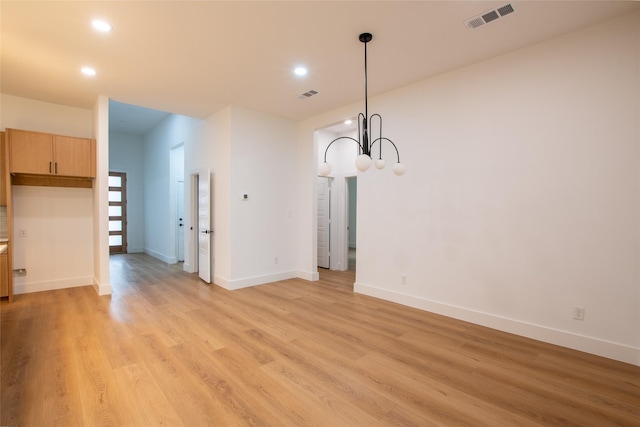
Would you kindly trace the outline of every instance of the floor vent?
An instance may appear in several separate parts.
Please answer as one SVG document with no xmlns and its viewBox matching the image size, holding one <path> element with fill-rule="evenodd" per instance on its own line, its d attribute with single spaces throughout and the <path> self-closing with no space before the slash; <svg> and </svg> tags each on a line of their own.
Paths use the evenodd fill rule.
<svg viewBox="0 0 640 427">
<path fill-rule="evenodd" d="M 318 91 L 312 90 L 310 90 L 306 92 L 299 95 L 298 98 L 302 99 L 306 99 L 318 94 Z"/>
<path fill-rule="evenodd" d="M 476 29 L 482 26 L 512 13 L 516 11 L 515 10 L 512 4 L 507 4 L 498 8 L 487 11 L 465 22 L 469 29 Z"/>
</svg>

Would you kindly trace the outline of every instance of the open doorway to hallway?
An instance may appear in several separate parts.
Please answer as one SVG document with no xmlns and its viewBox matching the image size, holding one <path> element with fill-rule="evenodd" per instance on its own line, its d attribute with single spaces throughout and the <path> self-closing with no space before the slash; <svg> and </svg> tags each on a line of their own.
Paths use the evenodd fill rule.
<svg viewBox="0 0 640 427">
<path fill-rule="evenodd" d="M 357 254 L 356 242 L 357 228 L 356 220 L 357 216 L 357 171 L 355 167 L 355 160 L 358 154 L 358 143 L 354 138 L 356 130 L 354 124 L 348 125 L 340 123 L 316 131 L 315 138 L 317 145 L 317 158 L 319 163 L 326 161 L 332 165 L 332 171 L 328 177 L 317 177 L 316 195 L 317 199 L 317 267 L 341 271 L 355 271 Z M 326 149 L 330 146 L 331 150 Z"/>
<path fill-rule="evenodd" d="M 352 271 L 356 271 L 356 253 L 357 217 L 357 176 L 346 177 L 347 201 L 347 244 L 348 246 L 347 251 L 348 255 L 347 260 L 348 270 Z"/>
</svg>

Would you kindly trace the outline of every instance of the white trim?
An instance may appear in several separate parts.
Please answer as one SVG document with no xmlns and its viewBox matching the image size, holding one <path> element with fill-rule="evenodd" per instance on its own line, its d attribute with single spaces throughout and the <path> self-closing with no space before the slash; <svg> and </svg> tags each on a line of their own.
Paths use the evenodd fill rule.
<svg viewBox="0 0 640 427">
<path fill-rule="evenodd" d="M 177 261 L 175 257 L 169 257 L 152 250 L 145 248 L 144 253 L 162 261 L 169 264 L 173 264 L 177 263 Z"/>
<path fill-rule="evenodd" d="M 110 284 L 100 284 L 94 283 L 93 286 L 99 296 L 111 295 L 112 291 L 112 288 Z"/>
<path fill-rule="evenodd" d="M 390 301 L 404 305 L 484 326 L 506 332 L 580 351 L 640 366 L 640 348 L 625 345 L 582 335 L 507 318 L 442 303 L 371 286 L 360 283 L 354 283 L 354 292 Z"/>
<path fill-rule="evenodd" d="M 302 271 L 298 270 L 295 277 L 305 280 L 310 281 L 318 281 L 319 279 L 319 272 L 315 271 L 316 272 L 312 272 Z"/>
<path fill-rule="evenodd" d="M 67 288 L 96 285 L 93 277 L 89 276 L 85 276 L 83 277 L 68 278 L 52 281 L 48 281 L 28 283 L 14 283 L 14 294 L 22 294 Z"/>
<path fill-rule="evenodd" d="M 215 275 L 213 283 L 228 290 L 235 290 L 248 287 L 290 279 L 297 277 L 295 272 L 291 271 L 289 272 L 285 272 L 266 275 L 233 280 L 229 280 Z"/>
<path fill-rule="evenodd" d="M 194 273 L 196 272 L 191 264 L 190 264 L 185 261 L 183 265 L 183 270 L 188 273 Z"/>
</svg>

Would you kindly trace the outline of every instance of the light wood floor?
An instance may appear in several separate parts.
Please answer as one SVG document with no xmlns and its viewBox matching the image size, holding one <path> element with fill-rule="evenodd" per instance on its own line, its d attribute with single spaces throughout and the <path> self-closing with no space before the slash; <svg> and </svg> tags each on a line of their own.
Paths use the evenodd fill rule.
<svg viewBox="0 0 640 427">
<path fill-rule="evenodd" d="M 99 298 L 91 286 L 16 296 L 14 303 L 1 303 L 1 425 L 16 426 L 303 426 L 372 426 L 403 425 L 426 426 L 640 426 L 640 368 L 503 333 L 352 293 L 353 273 L 322 272 L 321 281 L 312 283 L 294 279 L 232 292 L 204 284 L 194 276 L 144 255 L 120 255 L 111 257 L 113 295 Z"/>
</svg>

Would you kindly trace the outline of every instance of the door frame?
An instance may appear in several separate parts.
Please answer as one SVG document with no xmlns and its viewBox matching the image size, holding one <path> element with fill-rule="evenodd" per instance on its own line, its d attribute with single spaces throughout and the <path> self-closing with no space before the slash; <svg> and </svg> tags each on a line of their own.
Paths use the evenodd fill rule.
<svg viewBox="0 0 640 427">
<path fill-rule="evenodd" d="M 198 273 L 200 269 L 199 262 L 199 187 L 199 181 L 200 177 L 208 177 L 209 181 L 209 186 L 210 208 L 209 214 L 210 220 L 209 228 L 213 229 L 213 176 L 208 168 L 200 168 L 189 171 L 188 175 L 189 183 L 189 213 L 184 215 L 189 217 L 188 229 L 184 232 L 188 232 L 189 242 L 185 244 L 185 259 L 184 270 L 192 273 Z M 210 282 L 213 283 L 214 271 L 213 253 L 214 249 L 214 234 L 212 234 L 210 240 L 210 245 L 209 249 L 210 257 Z M 187 240 L 185 235 L 185 242 Z"/>
<path fill-rule="evenodd" d="M 176 216 L 177 220 L 176 235 L 176 258 L 177 262 L 184 262 L 185 248 L 184 249 L 185 239 L 185 231 L 184 192 L 184 180 L 178 180 L 176 183 Z"/>
<path fill-rule="evenodd" d="M 326 210 L 325 214 L 326 220 L 324 224 L 326 228 L 325 233 L 326 236 L 325 249 L 327 260 L 327 265 L 325 266 L 316 261 L 317 268 L 323 268 L 332 269 L 332 219 L 332 185 L 335 178 L 328 176 L 318 176 L 316 179 L 316 199 L 318 202 L 316 212 L 318 230 L 320 229 L 321 224 L 320 217 L 320 209 L 319 190 L 318 186 L 321 182 L 325 185 L 327 190 L 325 195 L 326 201 Z M 318 260 L 320 257 L 320 244 L 319 237 L 316 238 L 317 256 Z M 317 236 L 321 233 L 318 231 Z"/>
</svg>

